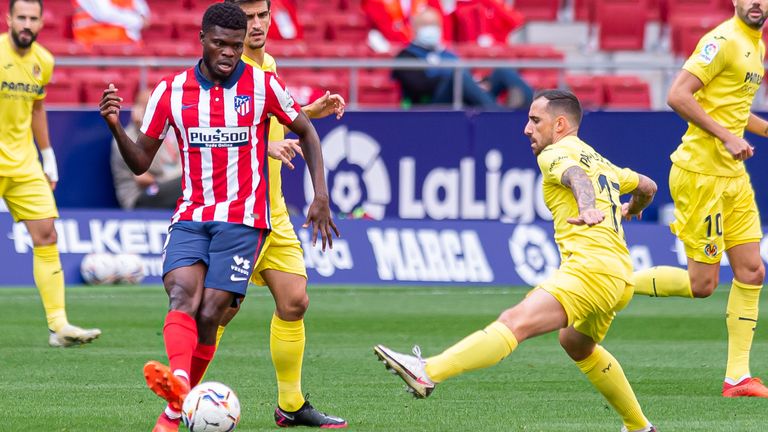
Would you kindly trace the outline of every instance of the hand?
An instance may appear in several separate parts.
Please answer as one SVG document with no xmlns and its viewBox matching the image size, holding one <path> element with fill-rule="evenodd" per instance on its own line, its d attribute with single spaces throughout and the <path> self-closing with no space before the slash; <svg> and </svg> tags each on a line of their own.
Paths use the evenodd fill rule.
<svg viewBox="0 0 768 432">
<path fill-rule="evenodd" d="M 331 94 L 327 90 L 324 95 L 313 102 L 306 107 L 307 111 L 308 117 L 317 119 L 326 117 L 335 113 L 337 121 L 343 117 L 346 104 L 344 98 L 337 94 Z"/>
<path fill-rule="evenodd" d="M 317 237 L 319 230 L 322 241 L 322 250 L 325 251 L 327 244 L 332 250 L 332 239 L 331 230 L 336 233 L 337 238 L 340 237 L 339 231 L 332 219 L 327 195 L 323 197 L 316 196 L 310 205 L 305 223 L 301 226 L 306 229 L 312 224 L 312 243 L 313 247 L 316 245 Z"/>
<path fill-rule="evenodd" d="M 744 161 L 748 159 L 753 156 L 754 152 L 754 148 L 744 139 L 734 135 L 732 137 L 725 141 L 723 143 L 727 150 L 735 160 L 739 160 Z"/>
<path fill-rule="evenodd" d="M 642 220 L 642 209 L 640 212 L 636 213 L 630 213 L 629 210 L 629 203 L 623 203 L 622 206 L 621 210 L 622 218 L 624 221 L 631 221 L 634 216 L 637 220 Z"/>
<path fill-rule="evenodd" d="M 110 127 L 114 127 L 119 125 L 119 112 L 121 107 L 120 103 L 124 100 L 116 94 L 118 90 L 111 82 L 108 88 L 104 90 L 102 98 L 99 104 L 100 113 Z"/>
<path fill-rule="evenodd" d="M 583 225 L 593 226 L 602 222 L 605 217 L 602 211 L 597 209 L 591 208 L 590 209 L 586 209 L 580 212 L 579 216 L 576 218 L 570 218 L 566 221 L 571 224 L 580 226 Z"/>
<path fill-rule="evenodd" d="M 281 141 L 270 141 L 268 144 L 268 153 L 271 158 L 279 160 L 291 170 L 295 168 L 291 161 L 297 153 L 303 157 L 303 153 L 299 144 L 299 140 L 295 139 L 286 139 Z"/>
</svg>

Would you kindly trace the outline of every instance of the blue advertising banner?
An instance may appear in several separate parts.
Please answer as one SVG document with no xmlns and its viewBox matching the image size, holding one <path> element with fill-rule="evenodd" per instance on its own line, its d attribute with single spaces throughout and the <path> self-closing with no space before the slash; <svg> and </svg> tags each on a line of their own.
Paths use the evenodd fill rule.
<svg viewBox="0 0 768 432">
<path fill-rule="evenodd" d="M 340 122 L 330 117 L 315 122 L 322 142 L 334 210 L 340 213 L 364 212 L 374 219 L 385 218 L 447 220 L 501 220 L 518 224 L 550 219 L 541 199 L 538 169 L 523 130 L 528 116 L 523 112 L 349 112 Z M 667 182 L 670 165 L 669 156 L 678 144 L 686 125 L 676 114 L 669 112 L 592 112 L 585 115 L 579 135 L 616 164 L 629 167 L 653 178 L 659 185 L 659 193 L 645 217 L 654 220 L 659 208 L 671 202 Z M 53 143 L 59 162 L 61 178 L 55 194 L 59 208 L 108 208 L 116 206 L 109 165 L 110 134 L 97 112 L 52 111 L 49 116 Z M 296 171 L 283 169 L 284 194 L 289 206 L 298 211 L 304 210 L 312 191 L 302 160 L 296 160 Z M 747 162 L 760 208 L 768 208 L 768 158 L 763 155 L 763 138 L 748 136 L 756 148 L 756 155 Z"/>
<path fill-rule="evenodd" d="M 559 253 L 553 239 L 552 223 L 509 224 L 496 221 L 417 221 L 385 219 L 381 221 L 361 220 L 337 220 L 342 236 L 334 241 L 334 249 L 323 252 L 317 247 L 311 247 L 310 231 L 300 228 L 297 232 L 302 245 L 310 283 L 351 284 L 369 284 L 392 283 L 453 285 L 537 285 L 559 266 Z M 56 224 L 63 267 L 68 283 L 82 283 L 79 270 L 83 257 L 90 253 L 135 254 L 142 256 L 147 283 L 161 283 L 162 253 L 170 217 L 168 212 L 140 212 L 63 210 Z M 686 261 L 682 247 L 664 226 L 637 222 L 624 225 L 628 244 L 636 270 L 654 265 L 684 265 Z M 30 238 L 23 224 L 14 224 L 9 214 L 0 212 L 0 261 L 4 265 L 0 285 L 32 285 L 32 251 Z M 733 276 L 725 260 L 720 281 L 728 281 Z M 768 259 L 768 240 L 764 239 L 760 246 L 763 259 Z M 293 226 L 300 227 L 304 220 L 295 217 Z"/>
</svg>

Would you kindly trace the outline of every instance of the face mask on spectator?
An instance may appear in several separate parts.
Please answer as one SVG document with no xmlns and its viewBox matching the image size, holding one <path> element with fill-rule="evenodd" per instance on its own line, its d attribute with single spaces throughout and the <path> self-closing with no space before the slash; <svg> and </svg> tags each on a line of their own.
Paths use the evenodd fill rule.
<svg viewBox="0 0 768 432">
<path fill-rule="evenodd" d="M 431 49 L 437 48 L 440 44 L 442 40 L 442 30 L 440 26 L 430 25 L 419 28 L 416 34 L 414 39 L 414 43 L 423 47 Z"/>
</svg>

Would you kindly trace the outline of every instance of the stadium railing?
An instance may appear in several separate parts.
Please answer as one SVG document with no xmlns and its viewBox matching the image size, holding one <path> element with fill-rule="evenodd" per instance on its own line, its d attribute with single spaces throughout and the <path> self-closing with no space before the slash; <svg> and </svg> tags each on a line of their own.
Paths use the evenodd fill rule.
<svg viewBox="0 0 768 432">
<path fill-rule="evenodd" d="M 632 62 L 594 61 L 526 60 L 461 60 L 430 63 L 420 60 L 380 59 L 361 58 L 356 59 L 303 58 L 299 59 L 284 58 L 280 62 L 280 68 L 345 69 L 349 69 L 349 92 L 348 109 L 354 110 L 359 108 L 359 78 L 361 69 L 452 69 L 455 77 L 459 77 L 463 70 L 470 69 L 510 68 L 536 70 L 556 70 L 558 74 L 558 87 L 566 88 L 566 74 L 571 72 L 610 74 L 618 72 L 652 72 L 661 73 L 662 79 L 661 91 L 665 94 L 676 74 L 683 63 L 678 61 L 670 62 L 636 61 Z M 57 61 L 57 66 L 76 68 L 83 67 L 136 67 L 139 71 L 139 85 L 146 86 L 155 84 L 147 82 L 148 72 L 151 68 L 188 67 L 196 62 L 198 58 L 176 57 L 59 57 Z M 461 79 L 454 79 L 454 97 L 451 109 L 463 109 Z M 759 92 L 755 106 L 762 106 L 763 92 Z M 652 106 L 653 109 L 664 109 L 664 106 Z"/>
</svg>

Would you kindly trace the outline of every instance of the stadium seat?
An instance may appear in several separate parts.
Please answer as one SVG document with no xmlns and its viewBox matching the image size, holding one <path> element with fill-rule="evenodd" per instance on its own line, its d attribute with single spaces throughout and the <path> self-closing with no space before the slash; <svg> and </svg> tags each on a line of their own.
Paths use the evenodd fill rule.
<svg viewBox="0 0 768 432">
<path fill-rule="evenodd" d="M 603 84 L 600 78 L 593 75 L 567 75 L 565 78 L 567 87 L 579 98 L 582 105 L 585 109 L 596 109 L 601 107 L 604 102 L 604 93 Z"/>
<path fill-rule="evenodd" d="M 514 57 L 521 60 L 532 60 L 553 61 L 562 63 L 565 57 L 563 53 L 550 45 L 532 44 L 521 44 L 517 45 L 512 45 L 514 52 Z M 519 71 L 521 75 L 534 89 L 552 88 L 559 87 L 561 70 L 556 69 L 534 68 L 524 68 Z"/>
<path fill-rule="evenodd" d="M 333 25 L 328 26 L 329 37 L 334 41 L 354 43 L 360 43 L 366 41 L 368 33 L 371 27 L 366 16 L 355 12 L 348 12 L 350 13 L 337 14 Z"/>
<path fill-rule="evenodd" d="M 525 15 L 526 21 L 536 20 L 543 21 L 553 21 L 557 20 L 558 13 L 560 5 L 560 0 L 515 0 L 513 8 Z"/>
<path fill-rule="evenodd" d="M 165 18 L 172 27 L 177 40 L 181 40 L 189 42 L 199 40 L 198 34 L 199 35 L 201 23 L 201 14 L 194 12 L 181 10 L 181 11 L 170 12 L 165 15 Z"/>
<path fill-rule="evenodd" d="M 80 88 L 76 82 L 72 79 L 73 73 L 67 68 L 56 68 L 50 83 L 46 87 L 46 91 L 47 95 L 45 101 L 47 104 L 66 105 L 77 105 L 81 103 L 81 95 Z"/>
<path fill-rule="evenodd" d="M 166 41 L 174 38 L 174 29 L 173 24 L 161 16 L 156 19 L 152 19 L 150 25 L 142 30 L 142 38 L 145 43 L 150 44 L 161 41 Z"/>
<path fill-rule="evenodd" d="M 147 44 L 145 54 L 163 57 L 199 57 L 201 52 L 199 43 L 187 43 L 186 41 L 174 40 L 158 40 Z"/>
<path fill-rule="evenodd" d="M 304 39 L 312 42 L 328 40 L 330 35 L 328 29 L 328 23 L 330 18 L 326 13 L 313 11 L 306 9 L 300 9 L 297 13 L 297 17 L 298 21 L 302 27 Z"/>
<path fill-rule="evenodd" d="M 606 51 L 629 50 L 642 50 L 644 41 L 647 18 L 646 13 L 638 13 L 638 9 L 645 11 L 647 6 L 646 0 L 595 0 L 595 10 L 596 24 L 599 29 L 599 49 Z"/>
<path fill-rule="evenodd" d="M 61 39 L 57 39 L 40 42 L 44 45 L 43 46 L 56 56 L 84 56 L 90 53 L 80 44 L 71 40 Z"/>
<path fill-rule="evenodd" d="M 100 70 L 85 70 L 74 76 L 74 80 L 80 84 L 83 94 L 83 103 L 94 106 L 100 101 L 104 90 L 110 83 L 114 83 L 119 90 L 121 96 L 127 104 L 132 102 L 138 81 L 135 75 L 124 76 L 117 72 Z"/>
<path fill-rule="evenodd" d="M 299 58 L 306 57 L 312 54 L 309 50 L 306 44 L 302 41 L 290 41 L 278 40 L 276 41 L 270 41 L 266 47 L 266 51 L 277 59 L 279 67 L 279 63 L 280 59 L 287 58 Z"/>
<path fill-rule="evenodd" d="M 399 106 L 400 100 L 400 91 L 399 87 L 395 82 L 388 78 L 383 78 L 372 76 L 361 75 L 358 90 L 358 103 L 360 106 L 377 107 L 395 107 Z"/>
<path fill-rule="evenodd" d="M 651 105 L 650 98 L 650 89 L 648 83 L 637 77 L 631 76 L 604 76 L 600 78 L 602 82 L 604 90 L 604 104 L 605 108 L 621 109 L 650 109 Z"/>
<path fill-rule="evenodd" d="M 145 47 L 137 44 L 107 44 L 103 45 L 93 45 L 93 53 L 99 56 L 116 57 L 134 57 L 146 55 L 147 51 Z"/>
<path fill-rule="evenodd" d="M 675 16 L 670 18 L 670 22 L 671 46 L 673 54 L 680 57 L 687 57 L 691 55 L 701 37 L 727 18 L 721 14 L 704 15 L 700 14 L 697 16 Z"/>
<path fill-rule="evenodd" d="M 574 18 L 576 21 L 589 22 L 594 22 L 595 18 L 594 10 L 595 10 L 594 6 L 595 0 L 573 0 L 573 4 Z"/>
<path fill-rule="evenodd" d="M 666 0 L 666 12 L 669 20 L 674 17 L 685 16 L 695 16 L 705 14 L 721 13 L 726 10 L 728 14 L 733 14 L 733 7 L 731 1 L 715 0 Z M 727 5 L 731 7 L 728 9 L 723 9 Z"/>
<path fill-rule="evenodd" d="M 309 55 L 313 56 L 322 57 L 353 58 L 367 57 L 369 50 L 367 46 L 359 43 L 343 42 L 327 42 L 323 43 L 313 43 L 308 47 Z"/>
</svg>

